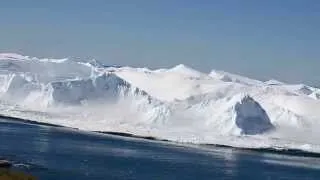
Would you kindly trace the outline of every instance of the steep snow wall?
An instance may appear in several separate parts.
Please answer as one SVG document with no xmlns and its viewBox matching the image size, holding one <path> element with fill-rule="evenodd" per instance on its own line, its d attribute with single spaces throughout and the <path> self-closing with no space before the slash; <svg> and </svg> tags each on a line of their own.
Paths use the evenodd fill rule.
<svg viewBox="0 0 320 180">
<path fill-rule="evenodd" d="M 57 82 L 53 82 L 49 83 L 48 91 L 51 91 L 51 95 L 54 103 L 75 104 L 81 104 L 82 101 L 95 100 L 114 101 L 129 91 L 130 85 L 122 79 L 115 75 L 110 73 L 108 74 L 105 73 L 101 75 L 94 78 L 75 80 L 63 81 Z"/>
<path fill-rule="evenodd" d="M 133 87 L 127 82 L 112 73 L 102 73 L 102 74 L 84 79 L 56 81 L 46 84 L 35 80 L 20 74 L 12 74 L 4 76 L 1 76 L 0 81 L 2 86 L 1 93 L 1 98 L 9 102 L 20 104 L 41 104 L 42 107 L 57 105 L 80 105 L 91 101 L 107 103 L 113 103 L 120 98 L 123 98 L 128 95 L 139 96 L 139 95 L 148 97 L 147 93 L 135 87 Z"/>
<path fill-rule="evenodd" d="M 109 103 L 115 102 L 117 99 L 122 98 L 127 95 L 138 96 L 136 95 L 148 96 L 147 93 L 136 87 L 131 86 L 128 82 L 113 73 L 105 72 L 102 64 L 97 61 L 93 60 L 87 63 L 79 62 L 68 59 L 41 59 L 25 56 L 7 53 L 8 54 L 0 54 L 0 99 L 8 102 L 27 105 L 40 104 L 39 108 L 61 104 L 68 105 L 79 105 L 85 102 L 94 101 Z"/>
<path fill-rule="evenodd" d="M 31 77 L 26 74 L 8 74 L 6 75 L 0 75 L 1 92 L 0 94 L 2 98 L 9 100 L 17 100 L 21 98 L 25 98 L 27 96 L 33 91 L 39 90 L 41 89 L 41 85 L 37 82 L 33 81 L 32 77 Z"/>
<path fill-rule="evenodd" d="M 247 135 L 261 134 L 265 132 L 274 128 L 266 112 L 261 106 L 258 102 L 257 102 L 251 97 L 247 95 L 243 97 L 240 101 L 235 104 L 234 109 L 234 113 L 233 120 L 234 120 L 237 127 L 241 130 L 241 134 L 249 134 Z"/>
</svg>

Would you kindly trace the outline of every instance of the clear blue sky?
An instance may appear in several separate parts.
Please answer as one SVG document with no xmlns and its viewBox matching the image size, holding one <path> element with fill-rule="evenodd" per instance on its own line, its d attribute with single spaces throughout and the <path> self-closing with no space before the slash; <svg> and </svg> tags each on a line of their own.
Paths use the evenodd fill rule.
<svg viewBox="0 0 320 180">
<path fill-rule="evenodd" d="M 193 0 L 51 0 L 1 0 L 0 9 L 0 52 L 14 52 L 32 56 L 45 57 L 66 57 L 95 58 L 107 64 L 113 64 L 137 66 L 147 66 L 152 68 L 172 66 L 176 64 L 183 63 L 199 70 L 207 72 L 211 69 L 218 69 L 258 78 L 274 78 L 291 82 L 304 82 L 315 85 L 320 85 L 320 0 Z"/>
</svg>

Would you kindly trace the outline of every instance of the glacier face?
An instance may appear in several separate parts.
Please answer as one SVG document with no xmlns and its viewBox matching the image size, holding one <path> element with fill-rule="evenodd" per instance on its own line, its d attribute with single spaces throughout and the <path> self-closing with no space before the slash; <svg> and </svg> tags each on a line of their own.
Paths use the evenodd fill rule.
<svg viewBox="0 0 320 180">
<path fill-rule="evenodd" d="M 208 74 L 199 72 L 184 65 L 179 65 L 170 69 L 151 70 L 147 68 L 115 67 L 105 66 L 96 61 L 80 62 L 69 59 L 43 59 L 7 53 L 8 54 L 0 54 L 0 108 L 3 115 L 15 116 L 92 131 L 110 131 L 127 132 L 144 136 L 151 136 L 181 142 L 221 144 L 242 147 L 268 147 L 295 148 L 312 151 L 320 151 L 320 139 L 317 135 L 317 130 L 320 126 L 318 109 L 320 108 L 320 90 L 311 86 L 287 84 L 274 80 L 264 82 L 225 72 L 213 70 Z"/>
</svg>

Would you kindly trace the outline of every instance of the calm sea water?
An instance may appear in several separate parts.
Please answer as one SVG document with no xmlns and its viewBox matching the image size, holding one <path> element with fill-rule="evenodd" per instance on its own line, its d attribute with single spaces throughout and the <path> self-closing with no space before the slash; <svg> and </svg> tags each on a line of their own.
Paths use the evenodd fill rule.
<svg viewBox="0 0 320 180">
<path fill-rule="evenodd" d="M 272 179 L 309 179 L 320 180 L 320 158 L 297 157 L 293 156 L 256 152 L 252 152 L 223 148 L 212 148 L 190 147 L 183 146 L 170 143 L 158 142 L 90 133 L 86 133 L 79 131 L 53 127 L 19 123 L 10 121 L 5 119 L 0 120 L 0 156 L 5 157 L 11 160 L 16 164 L 15 168 L 32 174 L 41 179 L 47 180 L 56 179 L 75 179 L 79 180 L 86 179 L 134 179 L 149 180 L 153 179 L 166 180 L 175 180 L 230 179 L 248 180 L 249 179 L 257 180 Z"/>
</svg>

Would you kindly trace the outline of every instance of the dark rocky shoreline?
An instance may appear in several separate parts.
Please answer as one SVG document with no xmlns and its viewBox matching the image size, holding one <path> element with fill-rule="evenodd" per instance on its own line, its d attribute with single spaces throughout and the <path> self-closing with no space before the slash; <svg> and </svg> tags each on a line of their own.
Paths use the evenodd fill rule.
<svg viewBox="0 0 320 180">
<path fill-rule="evenodd" d="M 0 168 L 3 168 L 8 169 L 12 167 L 12 163 L 9 161 L 2 159 L 0 159 Z"/>
<path fill-rule="evenodd" d="M 26 173 L 15 170 L 12 169 L 13 163 L 9 161 L 4 159 L 0 159 L 0 180 L 36 180 L 37 178 L 33 176 Z"/>
</svg>

